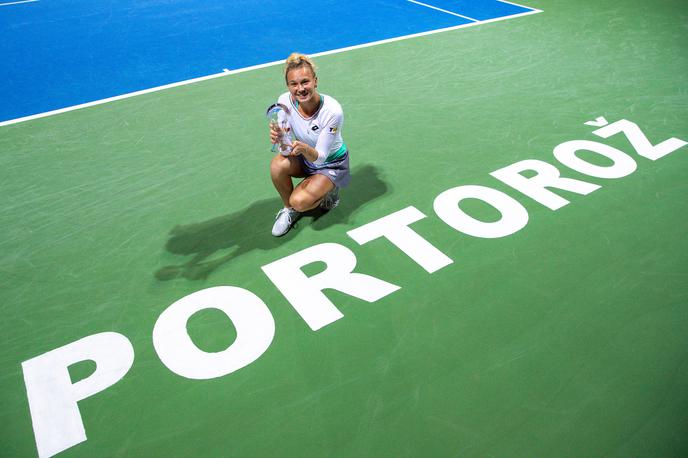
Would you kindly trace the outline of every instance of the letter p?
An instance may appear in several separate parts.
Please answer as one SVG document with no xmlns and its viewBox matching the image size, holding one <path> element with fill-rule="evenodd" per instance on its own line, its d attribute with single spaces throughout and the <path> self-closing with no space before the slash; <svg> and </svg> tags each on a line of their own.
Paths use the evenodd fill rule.
<svg viewBox="0 0 688 458">
<path fill-rule="evenodd" d="M 133 364 L 134 352 L 130 341 L 123 335 L 112 332 L 105 332 L 86 337 L 23 362 L 22 366 L 38 453 L 39 457 L 49 457 L 86 440 L 85 430 L 77 403 L 109 387 L 124 377 Z M 96 364 L 96 369 L 93 374 L 75 383 L 71 382 L 68 366 L 86 360 L 93 360 Z"/>
</svg>

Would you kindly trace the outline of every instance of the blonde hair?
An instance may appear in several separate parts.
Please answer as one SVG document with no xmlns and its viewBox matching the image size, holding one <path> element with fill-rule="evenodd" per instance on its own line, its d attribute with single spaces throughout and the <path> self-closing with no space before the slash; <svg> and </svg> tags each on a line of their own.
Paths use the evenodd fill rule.
<svg viewBox="0 0 688 458">
<path fill-rule="evenodd" d="M 288 81 L 287 76 L 290 71 L 297 68 L 304 67 L 308 67 L 311 71 L 314 77 L 316 77 L 316 66 L 308 56 L 295 52 L 287 58 L 285 63 L 284 70 L 285 81 Z"/>
</svg>

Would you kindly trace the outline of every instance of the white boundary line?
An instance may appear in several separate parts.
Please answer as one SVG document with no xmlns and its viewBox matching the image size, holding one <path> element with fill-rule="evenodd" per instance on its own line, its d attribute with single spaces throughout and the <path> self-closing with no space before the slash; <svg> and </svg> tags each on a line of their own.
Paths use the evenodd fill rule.
<svg viewBox="0 0 688 458">
<path fill-rule="evenodd" d="M 209 75 L 151 88 L 72 106 L 28 116 L 0 122 L 0 127 L 24 122 L 112 102 L 133 97 L 209 80 L 264 68 L 284 64 L 284 59 L 234 70 L 225 69 L 220 73 Z M 522 7 L 532 10 L 522 13 L 476 22 L 397 37 L 316 53 L 309 55 L 313 58 L 346 52 L 393 42 L 446 32 L 469 27 L 540 13 L 542 10 L 535 9 L 528 7 Z"/>
<path fill-rule="evenodd" d="M 40 0 L 21 0 L 23 1 L 18 1 L 6 3 L 0 3 L 0 7 L 3 6 L 7 6 L 26 3 L 38 2 Z"/>
<path fill-rule="evenodd" d="M 502 3 L 510 4 L 516 6 L 523 8 L 532 10 L 534 12 L 543 12 L 543 10 L 515 3 L 510 1 L 504 0 L 496 0 Z"/>
<path fill-rule="evenodd" d="M 409 2 L 425 7 L 439 11 L 445 13 L 475 22 L 479 22 L 478 20 L 470 17 L 466 16 L 447 10 L 438 7 L 423 3 L 420 2 L 415 0 L 406 0 Z"/>
</svg>

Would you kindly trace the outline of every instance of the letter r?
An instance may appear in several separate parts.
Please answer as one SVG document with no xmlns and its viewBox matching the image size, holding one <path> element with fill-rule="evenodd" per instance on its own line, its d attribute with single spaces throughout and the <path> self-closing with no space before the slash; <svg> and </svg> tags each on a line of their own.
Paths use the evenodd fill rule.
<svg viewBox="0 0 688 458">
<path fill-rule="evenodd" d="M 323 243 L 303 250 L 261 267 L 264 272 L 291 304 L 313 331 L 317 330 L 343 317 L 342 313 L 325 295 L 321 290 L 331 288 L 371 303 L 401 288 L 400 287 L 371 276 L 352 272 L 356 264 L 356 258 L 353 252 L 344 246 L 333 243 Z M 301 267 L 319 261 L 327 265 L 325 270 L 310 277 L 305 275 Z"/>
</svg>

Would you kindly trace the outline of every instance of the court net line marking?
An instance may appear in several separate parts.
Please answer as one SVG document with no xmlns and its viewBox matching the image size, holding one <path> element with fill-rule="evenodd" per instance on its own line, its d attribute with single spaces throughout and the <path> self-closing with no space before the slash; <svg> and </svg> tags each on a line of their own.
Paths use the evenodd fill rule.
<svg viewBox="0 0 688 458">
<path fill-rule="evenodd" d="M 26 3 L 38 2 L 40 0 L 20 0 L 22 1 L 18 1 L 6 3 L 0 3 L 0 6 L 7 6 Z"/>
<path fill-rule="evenodd" d="M 447 10 L 438 7 L 423 3 L 420 2 L 415 0 L 406 0 L 409 2 L 425 7 L 432 9 L 449 14 L 455 16 L 472 21 L 473 22 L 479 22 L 478 20 L 470 17 L 466 16 Z"/>
<path fill-rule="evenodd" d="M 156 92 L 218 78 L 284 64 L 284 60 L 270 62 L 233 70 L 224 68 L 222 72 L 205 76 L 159 86 L 129 93 L 41 113 L 0 122 L 0 127 L 11 125 L 95 106 Z M 317 53 L 309 54 L 314 58 L 341 53 L 384 44 L 451 31 L 459 29 L 531 15 L 543 12 L 543 10 L 522 6 L 530 10 L 521 13 L 480 21 L 397 37 L 360 44 Z"/>
</svg>

